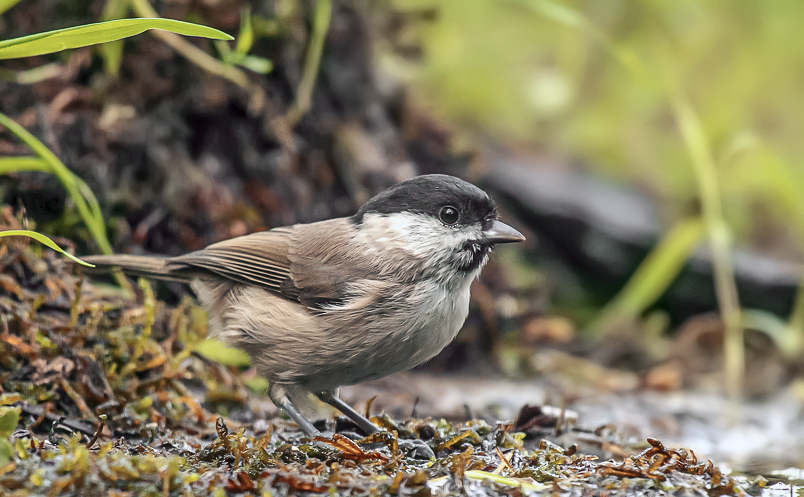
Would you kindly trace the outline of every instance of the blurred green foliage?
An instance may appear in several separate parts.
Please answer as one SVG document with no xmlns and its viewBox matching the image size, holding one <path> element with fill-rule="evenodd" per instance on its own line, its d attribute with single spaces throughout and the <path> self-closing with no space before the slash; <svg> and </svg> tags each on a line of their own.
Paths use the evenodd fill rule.
<svg viewBox="0 0 804 497">
<path fill-rule="evenodd" d="M 725 362 L 727 389 L 734 398 L 740 394 L 744 366 L 742 329 L 750 321 L 778 343 L 800 351 L 804 340 L 804 290 L 800 294 L 790 322 L 749 319 L 752 313 L 740 310 L 731 264 L 731 240 L 800 261 L 804 241 L 804 145 L 799 138 L 804 132 L 800 94 L 804 72 L 804 45 L 799 26 L 804 3 L 788 0 L 771 2 L 574 0 L 497 0 L 493 1 L 433 0 L 393 0 L 394 6 L 416 19 L 395 35 L 397 44 L 421 43 L 423 56 L 412 77 L 420 102 L 444 118 L 468 125 L 502 143 L 583 164 L 596 173 L 649 190 L 661 205 L 667 235 L 617 297 L 596 318 L 597 327 L 635 319 L 667 288 L 705 230 L 712 250 L 718 299 L 726 329 Z"/>
<path fill-rule="evenodd" d="M 772 230 L 801 249 L 804 239 L 804 154 L 801 90 L 804 71 L 804 40 L 799 33 L 804 4 L 798 1 L 748 2 L 669 0 L 646 2 L 611 0 L 562 1 L 528 0 L 469 1 L 458 0 L 394 0 L 394 6 L 407 13 L 430 13 L 406 28 L 403 38 L 422 40 L 424 56 L 414 79 L 421 101 L 446 118 L 470 123 L 503 142 L 536 149 L 555 156 L 577 159 L 600 174 L 641 185 L 661 200 L 667 222 L 697 213 L 698 191 L 690 156 L 678 129 L 667 89 L 681 88 L 690 98 L 714 154 L 726 220 L 741 242 L 758 245 L 769 242 L 758 235 Z"/>
</svg>

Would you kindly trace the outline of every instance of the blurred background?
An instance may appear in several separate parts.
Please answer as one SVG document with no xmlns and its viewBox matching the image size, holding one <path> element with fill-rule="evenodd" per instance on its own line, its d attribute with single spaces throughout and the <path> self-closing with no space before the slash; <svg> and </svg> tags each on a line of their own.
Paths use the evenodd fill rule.
<svg viewBox="0 0 804 497">
<path fill-rule="evenodd" d="M 4 62 L 0 76 L 0 110 L 37 136 L 96 194 L 114 252 L 177 255 L 219 240 L 277 226 L 349 215 L 371 196 L 396 181 L 424 173 L 451 173 L 484 187 L 498 201 L 504 219 L 528 235 L 527 243 L 498 250 L 474 287 L 470 316 L 456 342 L 418 371 L 346 390 L 347 399 L 363 401 L 380 392 L 376 406 L 408 413 L 415 402 L 419 415 L 512 417 L 524 402 L 569 408 L 586 425 L 616 424 L 625 438 L 661 433 L 742 467 L 781 467 L 804 462 L 803 442 L 790 434 L 801 422 L 804 321 L 801 262 L 804 237 L 804 102 L 804 45 L 799 30 L 804 4 L 793 0 L 766 2 L 492 0 L 318 0 L 169 0 L 151 5 L 159 15 L 213 26 L 237 37 L 235 42 L 189 39 L 229 71 L 222 77 L 150 33 L 110 45 Z M 74 241 L 77 255 L 101 250 L 56 177 L 43 172 L 14 172 L 0 178 L 3 205 L 40 232 Z M 2 39 L 128 15 L 145 17 L 147 3 L 106 1 L 56 2 L 21 0 L 0 17 Z M 175 305 L 189 292 L 180 285 L 156 284 L 157 297 Z M 0 154 L 25 155 L 28 149 L 8 132 L 0 134 Z M 737 422 L 728 423 L 721 414 L 737 411 Z M 726 399 L 747 398 L 740 410 Z"/>
</svg>

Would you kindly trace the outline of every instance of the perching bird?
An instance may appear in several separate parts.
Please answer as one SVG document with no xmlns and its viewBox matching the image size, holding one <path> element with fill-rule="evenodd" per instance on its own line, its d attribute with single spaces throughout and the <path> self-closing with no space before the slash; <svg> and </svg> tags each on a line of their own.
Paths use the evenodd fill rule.
<svg viewBox="0 0 804 497">
<path fill-rule="evenodd" d="M 83 257 L 87 262 L 153 278 L 185 281 L 191 285 L 209 315 L 210 335 L 248 353 L 259 374 L 269 380 L 268 396 L 310 437 L 319 433 L 295 407 L 311 394 L 338 409 L 369 434 L 379 429 L 336 396 L 336 388 L 378 378 L 419 365 L 439 353 L 457 335 L 468 313 L 471 282 L 477 277 L 494 245 L 525 240 L 519 232 L 498 220 L 495 205 L 484 191 L 456 177 L 426 174 L 397 184 L 370 199 L 354 216 L 273 229 L 225 240 L 185 255 L 169 258 L 123 255 Z"/>
</svg>

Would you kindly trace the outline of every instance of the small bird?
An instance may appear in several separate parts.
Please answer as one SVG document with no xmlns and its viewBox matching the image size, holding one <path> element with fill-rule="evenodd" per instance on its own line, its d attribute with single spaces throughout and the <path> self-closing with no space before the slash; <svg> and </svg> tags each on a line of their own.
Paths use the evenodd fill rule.
<svg viewBox="0 0 804 497">
<path fill-rule="evenodd" d="M 182 256 L 166 258 L 128 255 L 84 256 L 86 261 L 104 268 L 117 267 L 135 275 L 188 282 L 209 315 L 210 335 L 248 353 L 258 373 L 269 381 L 268 395 L 310 438 L 320 433 L 297 409 L 311 394 L 342 412 L 367 434 L 380 429 L 336 396 L 337 389 L 412 368 L 435 356 L 457 335 L 468 313 L 470 285 L 487 261 L 491 248 L 498 244 L 524 241 L 524 235 L 498 220 L 495 204 L 483 190 L 458 178 L 445 175 L 423 175 L 395 184 L 372 198 L 350 217 L 278 228 L 222 241 Z"/>
</svg>

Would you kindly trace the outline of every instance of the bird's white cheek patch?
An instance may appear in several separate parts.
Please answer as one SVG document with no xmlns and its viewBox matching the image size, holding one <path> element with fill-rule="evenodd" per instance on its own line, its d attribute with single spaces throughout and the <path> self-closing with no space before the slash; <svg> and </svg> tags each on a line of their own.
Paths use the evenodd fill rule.
<svg viewBox="0 0 804 497">
<path fill-rule="evenodd" d="M 433 254 L 460 249 L 468 240 L 477 239 L 481 236 L 480 228 L 454 228 L 443 225 L 439 220 L 427 215 L 403 212 L 386 215 L 378 214 L 368 214 L 364 216 L 361 235 L 376 241 L 391 241 L 399 244 L 399 246 L 413 255 L 429 257 Z"/>
<path fill-rule="evenodd" d="M 402 250 L 412 258 L 422 261 L 444 283 L 448 282 L 452 285 L 467 278 L 470 282 L 478 273 L 473 270 L 470 275 L 460 269 L 472 266 L 477 253 L 483 249 L 479 244 L 470 242 L 482 238 L 482 230 L 480 226 L 449 227 L 429 215 L 404 212 L 385 215 L 379 214 L 366 214 L 356 241 L 362 244 L 369 250 L 375 250 L 379 243 Z M 477 269 L 486 264 L 486 256 Z"/>
</svg>

